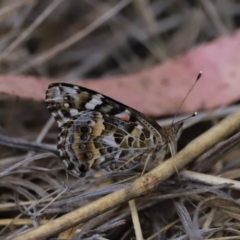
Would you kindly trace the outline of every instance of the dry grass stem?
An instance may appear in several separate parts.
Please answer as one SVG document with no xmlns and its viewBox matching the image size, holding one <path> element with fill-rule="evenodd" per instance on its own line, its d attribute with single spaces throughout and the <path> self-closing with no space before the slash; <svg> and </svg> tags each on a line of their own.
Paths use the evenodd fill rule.
<svg viewBox="0 0 240 240">
<path fill-rule="evenodd" d="M 132 219 L 135 232 L 136 238 L 138 240 L 143 240 L 143 237 L 140 223 L 138 213 L 135 202 L 135 200 L 131 200 L 127 203 L 129 203 L 129 207 L 131 212 Z"/>
<path fill-rule="evenodd" d="M 22 0 L 24 1 L 17 2 L 2 8 L 0 11 L 0 19 L 4 18 L 8 16 L 12 13 L 16 11 L 20 8 L 32 2 L 36 2 L 36 0 Z"/>
<path fill-rule="evenodd" d="M 233 180 L 225 178 L 214 176 L 209 175 L 205 174 L 198 173 L 186 170 L 183 170 L 179 175 L 179 177 L 187 181 L 188 180 L 195 181 L 201 183 L 210 185 L 214 185 L 229 184 L 229 188 L 232 189 L 240 190 L 240 182 L 238 181 Z"/>
</svg>

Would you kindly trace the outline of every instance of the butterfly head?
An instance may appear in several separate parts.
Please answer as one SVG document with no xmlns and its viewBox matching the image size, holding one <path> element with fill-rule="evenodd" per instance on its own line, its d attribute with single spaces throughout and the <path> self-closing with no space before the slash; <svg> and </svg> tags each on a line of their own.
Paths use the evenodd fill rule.
<svg viewBox="0 0 240 240">
<path fill-rule="evenodd" d="M 183 122 L 180 122 L 163 128 L 164 132 L 164 138 L 165 142 L 168 146 L 170 150 L 172 156 L 174 156 L 177 152 L 177 142 L 181 134 Z"/>
<path fill-rule="evenodd" d="M 177 142 L 180 136 L 182 131 L 182 127 L 184 122 L 185 121 L 190 118 L 197 116 L 197 112 L 194 112 L 192 115 L 175 123 L 171 123 L 173 124 L 169 126 L 164 128 L 164 139 L 168 146 L 170 150 L 172 156 L 174 156 L 177 152 Z"/>
</svg>

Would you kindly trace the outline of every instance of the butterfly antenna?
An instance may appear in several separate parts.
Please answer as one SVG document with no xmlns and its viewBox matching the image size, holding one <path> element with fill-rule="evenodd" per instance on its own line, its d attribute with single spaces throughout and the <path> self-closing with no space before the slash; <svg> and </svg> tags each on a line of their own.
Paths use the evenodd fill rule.
<svg viewBox="0 0 240 240">
<path fill-rule="evenodd" d="M 177 124 L 185 121 L 186 120 L 191 118 L 197 116 L 197 114 L 199 113 L 195 112 L 190 116 L 189 116 L 184 119 L 180 120 L 173 124 Z"/>
<path fill-rule="evenodd" d="M 202 71 L 200 71 L 199 74 L 198 74 L 196 79 L 194 83 L 190 89 L 189 90 L 185 97 L 182 101 L 178 108 L 174 117 L 172 121 L 172 127 L 174 124 L 174 122 L 182 106 L 186 99 L 189 95 L 192 90 L 198 81 L 201 77 L 202 75 Z M 193 117 L 197 115 L 196 111 L 194 114 L 189 117 L 187 117 L 187 118 L 176 123 L 178 123 L 182 121 L 184 121 L 189 118 Z"/>
</svg>

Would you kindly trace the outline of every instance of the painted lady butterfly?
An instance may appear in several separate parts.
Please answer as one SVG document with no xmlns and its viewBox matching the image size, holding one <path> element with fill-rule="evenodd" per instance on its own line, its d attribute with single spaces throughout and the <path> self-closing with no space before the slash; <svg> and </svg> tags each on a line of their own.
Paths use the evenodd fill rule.
<svg viewBox="0 0 240 240">
<path fill-rule="evenodd" d="M 61 131 L 58 137 L 58 148 L 62 161 L 67 169 L 73 174 L 79 176 L 83 176 L 91 169 L 97 170 L 101 169 L 107 172 L 113 172 L 129 170 L 134 168 L 140 163 L 148 159 L 153 160 L 160 154 L 168 148 L 173 156 L 176 152 L 176 145 L 183 122 L 173 124 L 168 127 L 162 127 L 153 120 L 141 113 L 127 106 L 97 92 L 75 85 L 64 83 L 54 83 L 49 86 L 46 95 L 46 103 L 47 107 L 56 120 Z"/>
</svg>

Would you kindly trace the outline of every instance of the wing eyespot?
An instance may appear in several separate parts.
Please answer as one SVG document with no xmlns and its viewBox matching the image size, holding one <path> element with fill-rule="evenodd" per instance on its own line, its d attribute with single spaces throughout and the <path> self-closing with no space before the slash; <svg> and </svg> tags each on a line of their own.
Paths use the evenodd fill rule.
<svg viewBox="0 0 240 240">
<path fill-rule="evenodd" d="M 90 152 L 87 152 L 83 154 L 84 159 L 87 160 L 91 160 L 93 156 L 94 155 Z"/>
<path fill-rule="evenodd" d="M 86 149 L 86 145 L 81 143 L 78 145 L 78 148 L 81 150 L 85 150 Z"/>
<path fill-rule="evenodd" d="M 82 141 L 88 141 L 90 139 L 90 135 L 86 134 L 82 134 L 80 137 Z"/>
<path fill-rule="evenodd" d="M 81 126 L 83 127 L 80 127 L 80 132 L 83 133 L 91 133 L 91 128 L 85 126 Z"/>
</svg>

